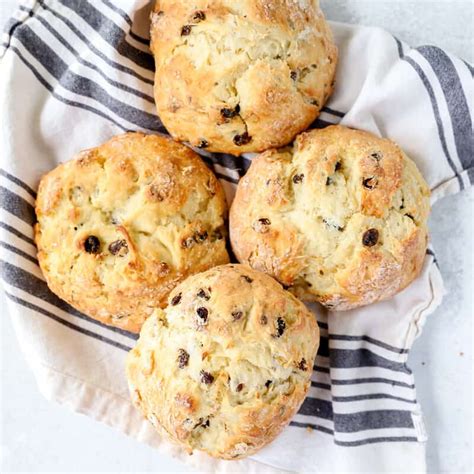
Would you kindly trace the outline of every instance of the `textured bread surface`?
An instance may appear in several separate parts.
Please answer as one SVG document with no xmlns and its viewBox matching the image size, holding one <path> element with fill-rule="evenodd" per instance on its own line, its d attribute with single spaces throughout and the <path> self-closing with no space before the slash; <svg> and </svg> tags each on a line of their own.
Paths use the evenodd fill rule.
<svg viewBox="0 0 474 474">
<path fill-rule="evenodd" d="M 338 50 L 333 42 L 332 34 L 316 0 L 198 0 L 192 1 L 158 0 L 151 16 L 151 46 L 156 65 L 155 88 L 155 99 L 160 119 L 174 138 L 211 151 L 237 154 L 260 151 L 285 145 L 313 122 L 333 89 Z"/>
<path fill-rule="evenodd" d="M 215 457 L 233 459 L 248 456 L 275 438 L 299 408 L 309 387 L 313 363 L 319 343 L 319 332 L 315 316 L 298 300 L 272 278 L 243 265 L 224 265 L 190 277 L 171 292 L 168 308 L 156 310 L 143 326 L 137 346 L 127 356 L 127 375 L 133 401 L 158 431 L 191 452 L 195 449 L 202 450 Z"/>
<path fill-rule="evenodd" d="M 162 136 L 128 133 L 114 138 L 99 147 L 81 152 L 73 160 L 60 165 L 43 177 L 40 183 L 36 205 L 37 222 L 35 233 L 39 262 L 50 289 L 77 309 L 98 320 L 136 333 L 154 307 L 164 305 L 171 289 L 189 275 L 229 261 L 225 245 L 224 221 L 227 211 L 223 190 L 213 174 L 193 151 Z"/>
<path fill-rule="evenodd" d="M 279 150 L 270 150 L 256 157 L 244 178 L 240 181 L 230 214 L 230 233 L 233 250 L 239 261 L 273 276 L 303 300 L 316 300 L 335 310 L 344 310 L 371 303 L 392 296 L 408 285 L 420 272 L 427 247 L 427 220 L 429 212 L 429 189 L 415 165 L 394 142 L 368 133 L 339 126 L 333 126 L 320 130 L 313 130 L 298 136 L 293 147 Z"/>
</svg>

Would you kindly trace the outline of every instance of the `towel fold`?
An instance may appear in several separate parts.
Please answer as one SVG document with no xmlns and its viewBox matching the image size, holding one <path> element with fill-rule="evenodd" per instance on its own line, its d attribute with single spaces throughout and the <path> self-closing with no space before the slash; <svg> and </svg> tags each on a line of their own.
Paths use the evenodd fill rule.
<svg viewBox="0 0 474 474">
<path fill-rule="evenodd" d="M 275 441 L 249 459 L 233 462 L 214 460 L 201 453 L 189 456 L 160 438 L 130 403 L 124 372 L 124 358 L 138 336 L 102 324 L 78 312 L 49 291 L 37 263 L 33 235 L 35 190 L 42 175 L 83 148 L 93 147 L 126 130 L 167 133 L 156 114 L 153 98 L 154 67 L 149 48 L 149 2 L 145 0 L 31 0 L 22 2 L 15 16 L 8 22 L 0 47 L 0 108 L 4 111 L 0 134 L 0 272 L 16 334 L 42 392 L 47 398 L 58 401 L 205 470 L 259 472 L 286 470 L 329 472 L 352 471 L 425 471 L 425 433 L 411 369 L 406 365 L 409 352 L 427 317 L 442 301 L 443 286 L 433 249 L 428 250 L 422 274 L 412 285 L 390 300 L 347 312 L 325 314 L 319 322 L 322 337 L 308 397 L 291 423 Z M 312 126 L 318 128 L 337 123 L 366 130 L 395 140 L 416 163 L 432 190 L 433 201 L 471 185 L 474 180 L 472 129 L 472 66 L 432 45 L 413 49 L 381 29 L 331 23 L 340 54 L 335 93 Z M 252 156 L 235 157 L 201 152 L 206 162 L 214 168 L 231 202 L 237 182 L 249 167 Z"/>
</svg>

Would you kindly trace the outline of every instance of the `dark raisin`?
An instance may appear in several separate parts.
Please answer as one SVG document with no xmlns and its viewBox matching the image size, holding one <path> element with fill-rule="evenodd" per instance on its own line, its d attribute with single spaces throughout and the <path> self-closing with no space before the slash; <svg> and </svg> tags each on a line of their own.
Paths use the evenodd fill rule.
<svg viewBox="0 0 474 474">
<path fill-rule="evenodd" d="M 205 299 L 206 301 L 210 299 L 210 295 L 207 294 L 204 289 L 200 289 L 198 293 L 197 292 L 197 297 Z"/>
<path fill-rule="evenodd" d="M 86 238 L 84 242 L 84 249 L 87 253 L 94 254 L 98 254 L 100 251 L 100 240 L 95 236 L 91 235 Z"/>
<path fill-rule="evenodd" d="M 377 180 L 375 177 L 371 177 L 363 180 L 363 186 L 366 188 L 371 190 L 375 188 L 377 184 Z"/>
<path fill-rule="evenodd" d="M 200 373 L 201 378 L 201 382 L 205 384 L 212 384 L 214 380 L 214 376 L 211 374 L 203 370 L 201 370 Z"/>
<path fill-rule="evenodd" d="M 199 418 L 197 423 L 194 425 L 193 429 L 200 428 L 208 428 L 210 425 L 210 421 L 208 418 L 205 422 L 203 417 Z"/>
<path fill-rule="evenodd" d="M 186 36 L 190 34 L 192 29 L 192 25 L 184 25 L 181 30 L 181 36 Z"/>
<path fill-rule="evenodd" d="M 253 279 L 246 275 L 242 275 L 242 277 L 246 282 L 251 283 L 253 282 Z"/>
<path fill-rule="evenodd" d="M 240 106 L 238 103 L 237 105 L 234 109 L 228 108 L 223 108 L 220 110 L 221 116 L 227 119 L 228 119 L 232 118 L 236 116 L 240 113 Z"/>
<path fill-rule="evenodd" d="M 276 337 L 280 337 L 282 336 L 284 332 L 286 327 L 286 323 L 284 319 L 280 317 L 278 317 L 277 320 L 277 332 Z"/>
<path fill-rule="evenodd" d="M 304 174 L 297 174 L 293 176 L 293 183 L 296 184 L 297 184 L 302 182 L 304 178 Z"/>
<path fill-rule="evenodd" d="M 239 383 L 236 388 L 237 393 L 238 392 L 242 391 L 242 390 L 244 386 L 244 384 L 243 383 Z"/>
<path fill-rule="evenodd" d="M 290 76 L 293 81 L 296 81 L 298 76 L 297 72 L 295 71 L 291 71 Z"/>
<path fill-rule="evenodd" d="M 251 140 L 252 139 L 248 132 L 244 132 L 244 133 L 240 135 L 238 134 L 234 136 L 233 140 L 234 144 L 238 146 L 242 146 L 248 144 Z"/>
<path fill-rule="evenodd" d="M 335 167 L 335 171 L 339 171 L 341 169 L 342 165 L 340 161 L 338 161 L 337 163 L 336 161 Z"/>
<path fill-rule="evenodd" d="M 328 186 L 332 184 L 333 183 L 333 179 L 332 181 L 331 177 L 327 177 L 326 184 L 326 186 Z"/>
<path fill-rule="evenodd" d="M 197 146 L 198 148 L 203 149 L 208 147 L 209 146 L 209 142 L 207 140 L 203 139 L 202 138 Z"/>
<path fill-rule="evenodd" d="M 271 221 L 267 218 L 261 218 L 257 220 L 259 221 L 258 222 L 262 225 L 268 226 L 271 225 Z"/>
<path fill-rule="evenodd" d="M 189 359 L 189 354 L 183 349 L 179 349 L 178 352 L 178 359 L 177 357 L 178 366 L 181 370 L 182 369 L 188 365 Z"/>
<path fill-rule="evenodd" d="M 200 308 L 197 308 L 196 312 L 199 318 L 204 322 L 206 322 L 208 318 L 208 312 L 207 308 L 203 307 L 198 307 Z"/>
<path fill-rule="evenodd" d="M 307 363 L 305 359 L 306 358 L 302 358 L 299 364 L 298 363 L 298 368 L 303 371 L 306 371 L 308 368 Z"/>
<path fill-rule="evenodd" d="M 194 239 L 197 243 L 201 243 L 205 241 L 208 237 L 208 233 L 209 232 L 205 231 L 201 233 L 200 232 L 196 232 L 194 235 Z"/>
<path fill-rule="evenodd" d="M 233 118 L 235 115 L 233 109 L 227 108 L 222 108 L 220 111 L 221 115 L 225 118 Z"/>
<path fill-rule="evenodd" d="M 206 18 L 206 16 L 204 12 L 202 11 L 196 11 L 193 16 L 193 20 L 197 22 L 204 21 Z"/>
<path fill-rule="evenodd" d="M 376 161 L 380 161 L 382 159 L 383 155 L 379 152 L 375 152 L 370 155 L 370 156 L 376 160 Z"/>
<path fill-rule="evenodd" d="M 408 213 L 404 215 L 406 216 L 412 220 L 413 222 L 414 220 L 414 219 L 413 215 L 412 215 Z"/>
<path fill-rule="evenodd" d="M 180 293 L 176 295 L 171 299 L 171 305 L 174 306 L 178 305 L 180 303 L 182 296 L 182 294 Z"/>
<path fill-rule="evenodd" d="M 236 312 L 232 312 L 232 317 L 233 321 L 237 321 L 241 319 L 243 315 L 243 312 L 241 311 L 234 311 Z"/>
<path fill-rule="evenodd" d="M 77 231 L 78 227 L 76 225 L 74 228 L 74 231 Z"/>
<path fill-rule="evenodd" d="M 271 380 L 267 380 L 265 383 L 265 387 L 268 388 L 272 383 L 272 381 Z"/>
<path fill-rule="evenodd" d="M 318 107 L 320 106 L 318 105 L 320 105 L 318 100 L 314 99 L 311 99 L 310 103 L 315 106 Z"/>
<path fill-rule="evenodd" d="M 190 248 L 194 245 L 195 241 L 193 237 L 188 237 L 190 238 L 183 239 L 181 242 L 182 249 L 183 248 Z"/>
<path fill-rule="evenodd" d="M 377 244 L 379 237 L 379 231 L 376 229 L 372 228 L 368 230 L 363 234 L 362 242 L 364 246 L 371 247 Z"/>
<path fill-rule="evenodd" d="M 120 239 L 122 240 L 117 240 L 111 243 L 108 248 L 111 254 L 114 255 L 125 256 L 128 252 L 128 245 L 126 240 L 124 239 Z"/>
<path fill-rule="evenodd" d="M 402 197 L 401 202 L 400 210 L 401 210 L 405 208 L 404 201 L 404 197 Z"/>
<path fill-rule="evenodd" d="M 164 15 L 164 12 L 161 10 L 157 12 L 156 15 L 156 16 L 160 16 Z"/>
<path fill-rule="evenodd" d="M 266 325 L 268 323 L 268 319 L 266 315 L 262 315 L 260 318 L 260 324 L 262 325 Z"/>
</svg>

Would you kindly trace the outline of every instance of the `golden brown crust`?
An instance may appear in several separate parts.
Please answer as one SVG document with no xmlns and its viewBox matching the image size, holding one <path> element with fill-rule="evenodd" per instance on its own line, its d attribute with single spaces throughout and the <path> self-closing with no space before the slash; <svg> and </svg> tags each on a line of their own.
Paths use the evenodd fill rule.
<svg viewBox="0 0 474 474">
<path fill-rule="evenodd" d="M 315 300 L 337 310 L 349 309 L 390 297 L 408 285 L 420 273 L 427 245 L 427 220 L 429 212 L 429 189 L 413 162 L 391 141 L 378 138 L 369 133 L 338 126 L 311 131 L 298 136 L 292 149 L 270 150 L 254 159 L 248 172 L 239 184 L 230 214 L 230 231 L 233 250 L 239 261 L 270 274 L 289 287 L 294 294 L 305 300 Z"/>
<path fill-rule="evenodd" d="M 238 154 L 285 145 L 314 121 L 333 89 L 337 54 L 330 29 L 321 12 L 317 0 L 301 2 L 290 0 L 200 0 L 193 1 L 158 0 L 151 18 L 151 45 L 156 64 L 155 87 L 155 100 L 161 120 L 175 139 L 206 147 L 210 151 Z"/>
<path fill-rule="evenodd" d="M 313 362 L 319 343 L 319 332 L 315 317 L 305 306 L 270 277 L 242 265 L 224 265 L 189 278 L 171 293 L 169 306 L 164 310 L 158 310 L 144 324 L 137 346 L 129 353 L 127 361 L 127 375 L 133 401 L 159 431 L 191 452 L 195 449 L 202 450 L 213 456 L 225 459 L 234 459 L 250 455 L 271 441 L 286 426 L 301 404 L 309 387 Z"/>
<path fill-rule="evenodd" d="M 79 310 L 100 321 L 137 333 L 154 306 L 163 306 L 172 288 L 189 275 L 228 262 L 225 240 L 224 221 L 227 209 L 223 191 L 217 179 L 193 151 L 162 136 L 129 133 L 116 137 L 96 148 L 82 152 L 73 160 L 60 165 L 43 177 L 40 183 L 36 205 L 37 223 L 35 233 L 39 263 L 51 290 Z"/>
</svg>

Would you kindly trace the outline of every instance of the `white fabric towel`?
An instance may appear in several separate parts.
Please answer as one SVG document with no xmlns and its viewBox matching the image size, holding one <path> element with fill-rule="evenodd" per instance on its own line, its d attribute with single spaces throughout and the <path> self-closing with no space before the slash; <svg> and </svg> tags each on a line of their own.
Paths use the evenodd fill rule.
<svg viewBox="0 0 474 474">
<path fill-rule="evenodd" d="M 130 403 L 124 373 L 124 357 L 137 338 L 130 333 L 101 325 L 59 300 L 48 289 L 37 263 L 33 235 L 35 191 L 41 175 L 82 149 L 92 147 L 127 129 L 166 133 L 155 113 L 153 98 L 153 61 L 148 48 L 148 0 L 32 0 L 23 2 L 14 18 L 9 22 L 0 47 L 0 104 L 2 121 L 0 129 L 0 271 L 17 337 L 44 395 L 178 457 L 204 470 L 255 472 L 292 471 L 340 472 L 353 471 L 365 472 L 424 471 L 426 434 L 411 372 L 406 363 L 410 347 L 421 332 L 426 317 L 440 303 L 444 289 L 433 251 L 429 249 L 422 274 L 413 284 L 393 299 L 345 313 L 329 313 L 320 323 L 322 337 L 321 348 L 316 359 L 309 396 L 289 427 L 271 444 L 249 459 L 238 461 L 217 461 L 198 453 L 190 457 L 160 438 Z M 433 200 L 468 187 L 474 179 L 472 147 L 472 66 L 430 45 L 412 49 L 381 29 L 331 23 L 340 52 L 336 90 L 314 127 L 340 123 L 394 139 L 417 164 L 431 188 Z M 223 182 L 229 200 L 252 158 L 201 153 Z"/>
</svg>

